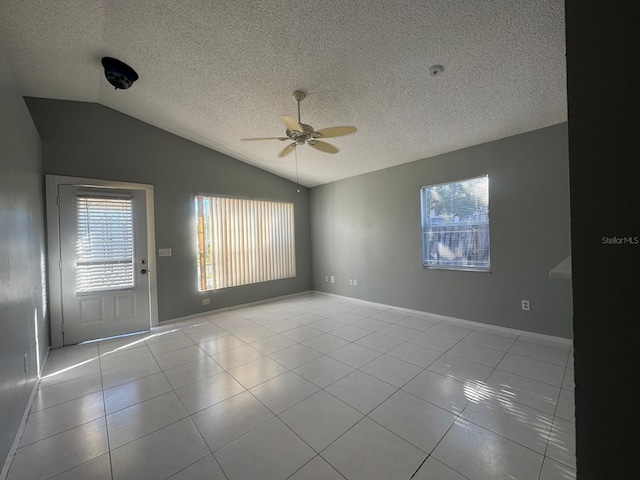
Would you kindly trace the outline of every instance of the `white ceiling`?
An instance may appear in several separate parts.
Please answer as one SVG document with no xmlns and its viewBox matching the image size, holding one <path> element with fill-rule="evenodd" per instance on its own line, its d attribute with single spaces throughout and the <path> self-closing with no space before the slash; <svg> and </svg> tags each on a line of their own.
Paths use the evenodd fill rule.
<svg viewBox="0 0 640 480">
<path fill-rule="evenodd" d="M 282 136 L 285 128 L 279 122 L 280 114 L 297 115 L 292 93 L 296 88 L 309 94 L 302 104 L 302 121 L 318 129 L 338 125 L 356 125 L 356 134 L 329 140 L 342 151 L 335 155 L 318 152 L 307 146 L 298 148 L 300 184 L 314 186 L 560 123 L 567 120 L 564 9 L 564 0 L 335 0 L 313 1 L 269 0 L 55 0 L 0 0 L 0 43 L 26 96 L 96 102 L 295 181 L 295 156 L 276 157 L 285 144 L 278 141 L 240 142 L 243 137 Z M 113 56 L 131 65 L 141 77 L 129 91 L 115 91 L 104 78 L 100 57 Z M 436 63 L 445 66 L 443 75 L 431 78 L 427 69 Z"/>
</svg>

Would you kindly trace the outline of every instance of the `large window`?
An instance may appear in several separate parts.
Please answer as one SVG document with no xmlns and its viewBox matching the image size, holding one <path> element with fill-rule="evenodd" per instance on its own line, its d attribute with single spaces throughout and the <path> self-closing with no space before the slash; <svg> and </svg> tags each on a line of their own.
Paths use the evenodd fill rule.
<svg viewBox="0 0 640 480">
<path fill-rule="evenodd" d="M 205 196 L 198 195 L 195 199 L 197 223 L 198 271 L 198 285 L 199 291 L 218 289 L 291 277 L 296 277 L 294 214 L 294 207 L 292 203 L 285 203 Z"/>
<path fill-rule="evenodd" d="M 489 204 L 489 182 L 487 176 L 477 178 L 421 187 L 422 221 L 423 268 L 433 268 L 482 271 L 489 271 L 490 265 Z"/>
</svg>

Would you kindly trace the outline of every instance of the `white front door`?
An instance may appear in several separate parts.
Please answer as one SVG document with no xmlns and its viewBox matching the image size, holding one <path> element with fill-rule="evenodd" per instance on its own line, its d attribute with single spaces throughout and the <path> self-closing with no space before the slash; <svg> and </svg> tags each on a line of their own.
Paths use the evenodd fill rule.
<svg viewBox="0 0 640 480">
<path fill-rule="evenodd" d="M 64 346 L 84 341 L 147 330 L 150 326 L 149 282 L 147 252 L 146 205 L 145 192 L 140 190 L 110 189 L 73 185 L 59 185 L 60 265 L 61 270 L 63 338 Z"/>
</svg>

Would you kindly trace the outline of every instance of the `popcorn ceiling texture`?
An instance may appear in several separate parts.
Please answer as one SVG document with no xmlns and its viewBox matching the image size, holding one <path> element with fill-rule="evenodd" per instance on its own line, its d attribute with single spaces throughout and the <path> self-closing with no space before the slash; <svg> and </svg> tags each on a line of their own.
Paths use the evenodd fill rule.
<svg viewBox="0 0 640 480">
<path fill-rule="evenodd" d="M 356 134 L 329 140 L 342 151 L 335 155 L 323 154 L 305 146 L 298 149 L 300 180 L 306 186 L 318 185 L 560 123 L 567 120 L 564 18 L 564 0 L 351 0 L 300 1 L 272 0 L 130 0 L 126 1 L 28 0 L 0 0 L 0 43 L 26 96 L 96 102 L 281 176 L 295 180 L 295 154 L 282 159 L 276 158 L 285 142 L 240 142 L 243 137 L 282 136 L 285 130 L 278 120 L 281 114 L 297 115 L 292 93 L 297 88 L 309 94 L 302 104 L 302 120 L 317 129 L 340 125 L 357 125 Z M 110 55 L 131 65 L 141 77 L 129 91 L 115 91 L 104 78 L 99 58 Z M 443 76 L 431 77 L 427 69 L 435 63 L 446 67 Z"/>
</svg>

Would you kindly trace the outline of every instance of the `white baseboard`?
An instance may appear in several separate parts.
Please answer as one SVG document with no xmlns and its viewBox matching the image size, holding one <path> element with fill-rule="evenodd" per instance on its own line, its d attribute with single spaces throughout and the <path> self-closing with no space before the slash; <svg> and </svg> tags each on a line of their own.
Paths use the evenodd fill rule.
<svg viewBox="0 0 640 480">
<path fill-rule="evenodd" d="M 37 377 L 33 387 L 26 407 L 24 412 L 17 432 L 11 447 L 9 451 L 0 474 L 0 480 L 6 480 L 11 464 L 16 453 L 23 433 L 26 426 L 26 423 L 39 387 L 41 377 Z M 43 371 L 46 365 L 51 347 L 48 347 L 43 361 L 41 364 L 41 372 Z"/>
<path fill-rule="evenodd" d="M 182 317 L 179 317 L 168 320 L 161 321 L 158 326 L 161 326 L 169 324 L 193 319 L 205 316 L 234 310 L 272 302 L 276 301 L 308 294 L 314 292 L 311 290 L 280 296 L 248 303 L 240 304 L 207 311 Z"/>
<path fill-rule="evenodd" d="M 421 315 L 427 315 L 434 318 L 458 323 L 475 327 L 481 327 L 486 329 L 528 337 L 543 340 L 555 342 L 566 345 L 572 345 L 574 341 L 565 338 L 521 330 L 487 324 L 428 312 L 383 304 L 354 298 L 336 294 L 313 290 L 312 292 L 315 293 L 348 300 L 368 305 L 381 307 Z"/>
<path fill-rule="evenodd" d="M 232 306 L 172 319 L 160 322 L 159 326 L 161 326 L 197 318 L 204 316 L 272 302 L 279 300 L 295 297 L 311 293 L 324 295 L 343 299 L 367 305 L 375 306 L 420 315 L 426 315 L 441 320 L 449 321 L 471 326 L 475 328 L 480 327 L 498 332 L 502 332 L 542 340 L 555 342 L 566 345 L 572 345 L 573 341 L 570 339 L 527 331 L 477 322 L 445 315 L 389 305 L 355 298 L 331 293 L 314 290 L 307 290 L 309 291 L 300 292 L 293 294 Z"/>
</svg>

